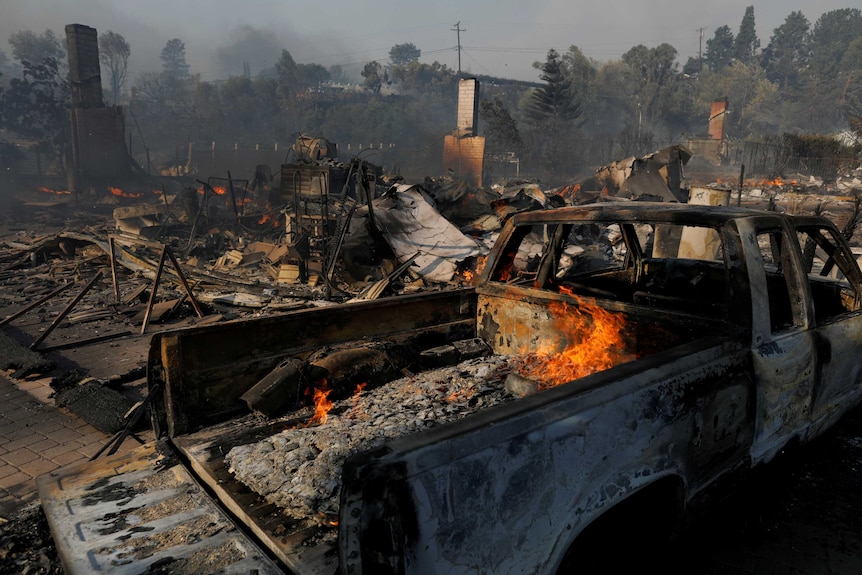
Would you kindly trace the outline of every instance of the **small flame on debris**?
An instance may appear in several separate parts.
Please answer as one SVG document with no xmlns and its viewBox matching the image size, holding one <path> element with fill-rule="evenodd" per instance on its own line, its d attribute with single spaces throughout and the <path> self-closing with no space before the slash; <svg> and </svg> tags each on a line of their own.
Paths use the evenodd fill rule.
<svg viewBox="0 0 862 575">
<path fill-rule="evenodd" d="M 227 191 L 225 187 L 221 186 L 212 186 L 211 188 L 214 193 L 218 195 L 224 195 Z M 201 195 L 205 195 L 206 189 L 204 186 L 200 186 L 197 191 Z"/>
<path fill-rule="evenodd" d="M 536 351 L 527 353 L 523 364 L 518 370 L 520 375 L 540 383 L 540 389 L 546 389 L 604 370 L 634 358 L 625 348 L 624 336 L 626 326 L 623 314 L 613 313 L 572 293 L 562 287 L 560 291 L 574 298 L 578 304 L 572 307 L 566 302 L 551 302 L 549 309 L 552 316 L 555 330 L 565 335 L 565 339 L 571 343 L 560 352 L 557 341 L 544 342 Z"/>
<path fill-rule="evenodd" d="M 55 194 L 58 195 L 70 195 L 72 191 L 64 190 L 53 190 L 43 186 L 44 187 L 39 187 L 38 190 L 42 192 Z"/>
<path fill-rule="evenodd" d="M 268 213 L 264 213 L 258 221 L 258 225 L 264 225 L 268 223 L 274 227 L 279 227 L 279 218 Z"/>
<path fill-rule="evenodd" d="M 113 196 L 132 198 L 138 198 L 143 195 L 140 193 L 135 193 L 125 192 L 121 189 L 116 187 L 108 186 L 108 189 Z"/>
<path fill-rule="evenodd" d="M 314 387 L 313 398 L 315 409 L 314 413 L 304 427 L 308 427 L 315 423 L 319 425 L 325 424 L 328 418 L 328 414 L 333 406 L 333 402 L 327 398 L 332 390 L 327 388 L 327 381 L 324 379 L 316 383 Z"/>
<path fill-rule="evenodd" d="M 487 256 L 480 256 L 475 259 L 475 266 L 472 268 L 468 267 L 457 272 L 457 276 L 461 279 L 463 283 L 470 285 L 475 285 L 483 270 L 486 262 Z"/>
</svg>

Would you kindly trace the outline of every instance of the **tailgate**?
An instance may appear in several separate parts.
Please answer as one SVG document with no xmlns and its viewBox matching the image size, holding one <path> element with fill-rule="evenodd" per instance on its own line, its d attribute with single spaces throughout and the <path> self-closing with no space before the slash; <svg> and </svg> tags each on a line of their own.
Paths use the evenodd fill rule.
<svg viewBox="0 0 862 575">
<path fill-rule="evenodd" d="M 68 575 L 89 573 L 136 574 L 155 572 L 178 574 L 220 573 L 229 574 L 279 574 L 283 572 L 227 516 L 191 476 L 166 444 L 156 441 L 129 452 L 66 467 L 40 477 L 37 482 L 42 506 L 47 516 L 60 557 Z"/>
</svg>

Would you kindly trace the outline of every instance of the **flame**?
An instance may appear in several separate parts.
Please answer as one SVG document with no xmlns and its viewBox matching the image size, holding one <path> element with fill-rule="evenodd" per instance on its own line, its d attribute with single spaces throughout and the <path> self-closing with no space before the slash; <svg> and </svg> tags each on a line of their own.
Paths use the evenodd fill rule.
<svg viewBox="0 0 862 575">
<path fill-rule="evenodd" d="M 751 185 L 758 187 L 781 187 L 787 185 L 796 186 L 799 182 L 796 180 L 784 180 L 780 177 L 777 177 L 773 179 L 763 179 L 759 181 L 753 182 Z"/>
<path fill-rule="evenodd" d="M 264 213 L 258 221 L 257 223 L 260 225 L 270 224 L 272 227 L 277 228 L 280 226 L 279 219 L 278 215 L 272 215 L 269 213 Z"/>
<path fill-rule="evenodd" d="M 333 402 L 327 398 L 332 390 L 327 388 L 327 381 L 324 379 L 316 383 L 314 389 L 313 398 L 315 409 L 314 413 L 304 427 L 308 427 L 315 423 L 319 425 L 325 424 L 328 418 L 328 414 L 333 406 Z"/>
<path fill-rule="evenodd" d="M 38 190 L 42 192 L 55 194 L 58 195 L 70 195 L 71 193 L 70 191 L 66 190 L 53 190 L 43 186 L 44 187 L 39 187 Z"/>
<path fill-rule="evenodd" d="M 224 195 L 227 191 L 224 186 L 211 186 L 210 189 L 217 195 Z M 200 186 L 197 191 L 201 195 L 205 195 L 206 189 L 204 186 Z"/>
<path fill-rule="evenodd" d="M 625 349 L 625 321 L 622 314 L 612 313 L 597 305 L 575 295 L 562 287 L 560 291 L 576 299 L 577 306 L 571 306 L 566 302 L 551 302 L 549 310 L 553 319 L 554 330 L 564 334 L 564 340 L 572 343 L 559 352 L 557 340 L 544 342 L 536 351 L 526 354 L 524 363 L 519 369 L 519 375 L 539 382 L 540 389 L 545 389 L 604 370 L 634 358 Z"/>
<path fill-rule="evenodd" d="M 125 192 L 119 188 L 108 186 L 108 189 L 113 196 L 132 198 L 138 198 L 143 195 L 140 193 L 133 193 Z"/>
</svg>

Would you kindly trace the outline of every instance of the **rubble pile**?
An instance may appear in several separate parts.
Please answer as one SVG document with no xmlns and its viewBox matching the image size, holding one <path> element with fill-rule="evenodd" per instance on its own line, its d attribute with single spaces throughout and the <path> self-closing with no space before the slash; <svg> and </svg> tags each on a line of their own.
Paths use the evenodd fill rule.
<svg viewBox="0 0 862 575">
<path fill-rule="evenodd" d="M 337 514 L 342 464 L 350 455 L 373 448 L 391 440 L 463 418 L 473 413 L 510 400 L 514 397 L 505 390 L 504 380 L 513 367 L 505 355 L 466 360 L 458 365 L 424 372 L 419 376 L 404 377 L 369 391 L 362 391 L 352 397 L 335 403 L 322 425 L 310 426 L 299 425 L 256 443 L 235 447 L 229 451 L 225 459 L 231 473 L 240 481 L 283 510 L 286 515 L 299 519 L 317 517 L 323 520 Z"/>
</svg>

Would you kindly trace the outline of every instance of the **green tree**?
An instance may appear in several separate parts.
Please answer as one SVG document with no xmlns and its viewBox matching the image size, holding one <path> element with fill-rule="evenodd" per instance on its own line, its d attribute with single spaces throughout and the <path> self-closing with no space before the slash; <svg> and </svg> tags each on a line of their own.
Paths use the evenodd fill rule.
<svg viewBox="0 0 862 575">
<path fill-rule="evenodd" d="M 571 79 L 565 76 L 560 55 L 552 48 L 547 54 L 545 62 L 540 65 L 534 63 L 534 67 L 539 67 L 541 71 L 540 78 L 545 84 L 533 91 L 524 113 L 527 119 L 540 124 L 554 122 L 554 123 L 574 120 L 581 115 L 580 104 L 575 97 Z"/>
<path fill-rule="evenodd" d="M 561 60 L 563 72 L 570 79 L 572 87 L 577 87 L 579 101 L 582 109 L 586 109 L 593 104 L 595 97 L 595 81 L 598 64 L 584 55 L 582 51 L 576 46 L 572 45 L 562 56 Z"/>
<path fill-rule="evenodd" d="M 776 82 L 782 90 L 796 89 L 800 87 L 801 76 L 808 64 L 809 58 L 809 39 L 810 23 L 801 11 L 795 11 L 787 16 L 783 24 L 773 30 L 773 34 L 762 55 L 762 65 L 769 80 Z"/>
<path fill-rule="evenodd" d="M 739 31 L 734 42 L 734 55 L 735 59 L 744 63 L 749 63 L 754 61 L 758 55 L 760 47 L 760 42 L 757 37 L 755 27 L 754 6 L 748 6 L 740 25 Z"/>
<path fill-rule="evenodd" d="M 824 13 L 817 21 L 812 30 L 810 38 L 811 57 L 807 72 L 806 95 L 804 99 L 807 105 L 806 120 L 817 119 L 825 129 L 831 130 L 846 127 L 847 117 L 853 114 L 854 102 L 862 75 L 859 71 L 862 67 L 857 42 L 862 35 L 862 12 L 858 9 L 840 9 Z"/>
<path fill-rule="evenodd" d="M 383 70 L 381 65 L 377 61 L 367 62 L 362 71 L 361 74 L 364 79 L 364 86 L 376 95 L 380 93 L 383 81 Z"/>
<path fill-rule="evenodd" d="M 283 49 L 280 57 L 275 66 L 278 85 L 278 93 L 281 100 L 285 105 L 292 102 L 301 89 L 300 72 L 292 56 L 288 50 Z"/>
<path fill-rule="evenodd" d="M 393 65 L 398 66 L 405 66 L 411 62 L 418 61 L 421 55 L 421 50 L 416 47 L 413 43 L 407 43 L 403 44 L 397 44 L 390 49 L 389 54 L 390 59 Z"/>
<path fill-rule="evenodd" d="M 500 97 L 498 96 L 493 99 L 481 99 L 480 104 L 480 112 L 486 138 L 486 146 L 493 153 L 500 153 L 508 151 L 519 152 L 523 145 L 522 139 L 516 123 Z"/>
<path fill-rule="evenodd" d="M 811 67 L 819 76 L 827 78 L 835 76 L 841 68 L 845 53 L 850 43 L 862 35 L 862 11 L 855 8 L 845 8 L 824 13 L 815 23 L 810 36 L 811 60 Z"/>
<path fill-rule="evenodd" d="M 320 64 L 297 64 L 298 77 L 303 88 L 316 88 L 329 81 L 331 77 L 329 70 Z"/>
<path fill-rule="evenodd" d="M 393 80 L 400 82 L 403 93 L 411 94 L 415 96 L 431 93 L 445 97 L 445 93 L 455 86 L 455 72 L 437 61 L 430 64 L 423 64 L 418 61 L 413 61 L 404 66 L 397 66 L 392 69 Z"/>
<path fill-rule="evenodd" d="M 189 77 L 189 66 L 186 62 L 186 52 L 184 43 L 179 38 L 175 38 L 168 41 L 162 50 L 160 56 L 163 72 L 168 78 L 180 80 L 185 79 Z"/>
<path fill-rule="evenodd" d="M 704 55 L 704 61 L 711 71 L 718 71 L 731 64 L 734 53 L 734 37 L 729 27 L 725 25 L 716 29 L 713 38 L 707 40 Z"/>
<path fill-rule="evenodd" d="M 71 103 L 68 80 L 64 79 L 59 72 L 60 64 L 54 57 L 44 57 L 41 63 L 35 64 L 26 59 L 22 63 L 23 72 L 21 77 L 11 79 L 8 88 L 0 93 L 0 122 L 4 128 L 20 136 L 39 140 L 44 149 L 54 154 L 60 164 L 67 136 L 68 116 Z"/>
<path fill-rule="evenodd" d="M 130 55 L 130 46 L 123 36 L 110 30 L 100 35 L 98 41 L 100 62 L 107 70 L 111 96 L 114 106 L 119 104 L 121 94 L 125 86 L 128 72 L 128 62 Z"/>
<path fill-rule="evenodd" d="M 650 49 L 642 45 L 635 46 L 622 56 L 622 61 L 631 69 L 633 77 L 637 80 L 632 87 L 632 94 L 635 99 L 638 110 L 638 125 L 644 124 L 655 126 L 661 123 L 667 109 L 665 105 L 669 100 L 678 75 L 676 60 L 677 50 L 666 42 L 654 48 Z"/>
</svg>

